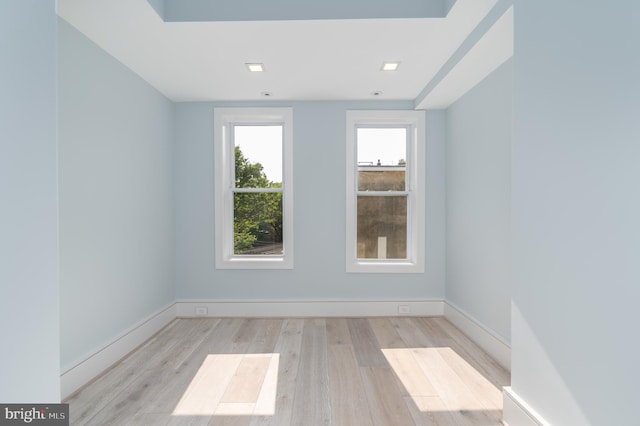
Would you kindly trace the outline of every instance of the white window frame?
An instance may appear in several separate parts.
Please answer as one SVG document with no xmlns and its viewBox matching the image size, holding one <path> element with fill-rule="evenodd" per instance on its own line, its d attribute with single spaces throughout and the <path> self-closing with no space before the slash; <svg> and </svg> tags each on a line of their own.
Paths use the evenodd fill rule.
<svg viewBox="0 0 640 426">
<path fill-rule="evenodd" d="M 381 273 L 423 273 L 425 266 L 425 154 L 425 111 L 400 110 L 394 111 L 347 111 L 346 160 L 346 272 Z M 407 207 L 407 259 L 357 259 L 357 198 L 358 194 L 357 134 L 357 127 L 376 127 L 403 126 L 408 128 L 407 137 L 406 179 Z"/>
<path fill-rule="evenodd" d="M 215 244 L 216 252 L 215 261 L 217 269 L 293 269 L 293 159 L 292 154 L 293 124 L 293 113 L 291 108 L 214 108 L 215 197 Z M 233 125 L 277 125 L 283 125 L 283 179 L 282 183 L 283 209 L 283 255 L 234 255 L 234 228 L 233 205 L 235 162 L 233 140 L 230 133 Z"/>
</svg>

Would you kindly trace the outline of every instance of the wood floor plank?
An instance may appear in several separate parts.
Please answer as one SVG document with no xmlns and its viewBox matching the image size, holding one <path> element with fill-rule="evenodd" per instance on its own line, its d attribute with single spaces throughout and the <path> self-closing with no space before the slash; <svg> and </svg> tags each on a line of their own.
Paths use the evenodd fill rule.
<svg viewBox="0 0 640 426">
<path fill-rule="evenodd" d="M 217 416 L 248 416 L 255 411 L 255 403 L 237 402 L 220 402 L 217 406 L 214 414 Z"/>
<path fill-rule="evenodd" d="M 407 345 L 400 335 L 399 331 L 401 323 L 413 325 L 410 319 L 405 318 L 397 323 L 392 322 L 389 318 L 370 318 L 369 322 L 376 337 L 383 354 L 392 350 L 397 350 L 406 349 Z M 407 372 L 403 373 L 403 369 L 398 369 L 403 364 L 397 364 L 393 370 L 398 381 L 399 387 L 403 391 L 403 395 L 410 395 L 411 391 L 407 389 L 404 382 L 409 382 L 409 387 L 414 383 L 428 385 L 428 380 L 424 380 L 424 375 L 422 375 L 423 382 L 418 378 L 410 376 Z M 420 334 L 419 339 L 421 342 L 423 340 L 422 336 L 417 329 L 407 331 Z M 389 363 L 389 358 L 385 356 Z M 414 337 L 413 341 L 418 340 Z"/>
<path fill-rule="evenodd" d="M 410 412 L 398 387 L 396 379 L 389 368 L 365 367 L 360 367 L 360 372 L 367 397 L 374 426 L 375 425 L 385 426 L 394 425 L 412 425 L 413 421 Z"/>
<path fill-rule="evenodd" d="M 283 323 L 283 319 L 261 319 L 258 324 L 259 327 L 255 336 L 248 349 L 248 353 L 272 353 L 279 338 Z"/>
<path fill-rule="evenodd" d="M 329 345 L 328 350 L 329 380 L 331 404 L 332 424 L 339 425 L 367 426 L 373 424 L 366 395 L 352 345 L 339 344 L 341 345 Z"/>
<path fill-rule="evenodd" d="M 249 348 L 254 342 L 260 332 L 262 322 L 260 319 L 250 318 L 248 319 L 240 319 L 242 323 L 236 334 L 233 336 L 232 343 L 228 348 L 231 353 L 247 353 Z"/>
<path fill-rule="evenodd" d="M 434 347 L 435 345 L 433 341 L 424 333 L 416 322 L 414 318 L 390 318 L 390 322 L 392 323 L 404 342 L 407 348 L 419 348 Z"/>
<path fill-rule="evenodd" d="M 204 344 L 205 341 L 210 338 L 212 333 L 219 333 L 217 327 L 221 319 L 207 319 L 183 319 L 179 321 L 183 322 L 187 325 L 192 324 L 186 331 L 181 331 L 182 336 L 180 340 L 173 345 L 170 352 L 162 360 L 161 365 L 166 366 L 172 369 L 177 369 L 191 358 L 198 347 Z M 148 369 L 154 368 L 155 366 L 147 364 Z"/>
<path fill-rule="evenodd" d="M 166 414 L 162 413 L 142 413 L 138 413 L 126 422 L 128 426 L 136 426 L 159 425 L 167 425 L 167 419 Z M 70 425 L 76 425 L 76 423 L 70 422 Z"/>
<path fill-rule="evenodd" d="M 393 371 L 400 381 L 405 395 L 413 397 L 419 397 L 437 396 L 438 394 L 434 387 L 414 357 L 411 349 L 403 348 L 382 349 L 384 355 L 391 366 Z"/>
<path fill-rule="evenodd" d="M 144 423 L 144 426 L 148 426 L 152 424 L 165 424 L 168 426 L 205 426 L 209 424 L 211 416 L 173 416 L 167 417 L 166 413 L 163 414 L 166 418 L 166 422 L 162 423 Z M 148 415 L 148 412 L 143 414 Z"/>
<path fill-rule="evenodd" d="M 208 426 L 249 426 L 251 423 L 251 416 L 213 416 L 209 422 Z"/>
<path fill-rule="evenodd" d="M 448 411 L 445 405 L 438 396 L 433 397 L 405 397 L 405 400 L 410 411 L 414 421 L 417 426 L 458 426 L 452 415 Z"/>
<path fill-rule="evenodd" d="M 347 319 L 343 318 L 329 318 L 325 320 L 326 322 L 327 344 L 330 345 L 351 345 L 352 343 L 351 336 L 347 322 Z"/>
<path fill-rule="evenodd" d="M 354 318 L 347 321 L 358 365 L 362 367 L 373 367 L 390 368 L 385 358 L 382 354 L 375 335 L 367 319 L 363 318 Z"/>
<path fill-rule="evenodd" d="M 437 350 L 441 357 L 460 378 L 464 378 L 464 383 L 474 394 L 484 407 L 496 410 L 502 410 L 503 404 L 502 387 L 497 387 L 491 383 L 488 379 L 451 348 L 447 347 L 445 348 L 438 348 Z"/>
<path fill-rule="evenodd" d="M 251 422 L 252 416 L 230 416 L 217 415 L 213 416 L 207 426 L 249 426 Z"/>
<path fill-rule="evenodd" d="M 469 373 L 460 370 L 465 367 L 469 368 L 477 374 L 471 375 L 467 378 L 467 385 L 474 388 L 484 398 L 490 396 L 493 400 L 492 405 L 497 409 L 502 409 L 502 387 L 510 385 L 510 375 L 506 370 L 458 329 L 448 321 L 440 318 L 418 319 L 422 322 L 425 331 L 438 342 L 438 346 L 450 349 L 456 357 L 450 356 L 450 364 L 462 377 Z M 487 383 L 488 381 L 501 395 L 496 395 L 495 391 L 484 392 L 483 388 L 488 391 L 492 389 Z"/>
<path fill-rule="evenodd" d="M 329 389 L 328 382 L 327 346 L 326 327 L 324 319 L 306 319 L 303 333 L 294 400 L 291 424 L 296 425 L 321 425 L 330 424 L 331 420 Z"/>
<path fill-rule="evenodd" d="M 284 425 L 290 425 L 293 409 L 293 405 L 296 387 L 296 382 L 301 354 L 302 339 L 304 327 L 304 320 L 300 319 L 285 319 L 282 325 L 280 335 L 273 351 L 274 353 L 279 354 L 279 361 L 277 387 L 276 394 L 276 409 L 274 415 L 267 415 L 254 417 L 251 421 L 251 426 Z"/>
<path fill-rule="evenodd" d="M 500 425 L 500 415 L 497 411 L 483 405 L 472 391 L 466 385 L 464 380 L 459 377 L 440 355 L 437 348 L 413 348 L 412 352 L 416 360 L 437 391 L 440 397 L 456 422 L 461 425 L 493 424 Z"/>
<path fill-rule="evenodd" d="M 483 350 L 461 331 L 447 320 L 443 318 L 429 318 L 431 326 L 426 332 L 436 335 L 444 335 L 442 347 L 449 347 L 453 349 L 469 363 L 488 379 L 497 387 L 509 386 L 510 380 L 510 376 L 507 370 L 503 367 L 486 352 Z"/>
<path fill-rule="evenodd" d="M 220 401 L 224 403 L 249 403 L 255 405 L 261 390 L 271 360 L 271 356 L 255 356 L 251 355 L 243 356 Z"/>
<path fill-rule="evenodd" d="M 244 339 L 237 336 L 243 336 L 246 332 L 247 325 L 251 323 L 246 319 L 238 318 L 222 318 L 211 332 L 205 338 L 197 349 L 196 354 L 238 353 L 233 350 L 238 341 L 244 340 L 248 343 L 250 339 Z"/>
<path fill-rule="evenodd" d="M 216 411 L 217 405 L 222 402 L 230 384 L 236 376 L 239 368 L 244 361 L 244 357 L 240 355 L 218 354 L 220 355 L 208 355 L 172 413 L 172 415 L 186 415 L 209 416 L 213 415 Z"/>
<path fill-rule="evenodd" d="M 377 340 L 380 348 L 384 349 L 389 348 L 406 348 L 407 346 L 398 333 L 397 330 L 388 318 L 371 318 L 368 320 Z"/>
<path fill-rule="evenodd" d="M 256 401 L 256 405 L 254 411 L 254 415 L 267 415 L 272 416 L 275 414 L 276 406 L 278 381 L 279 361 L 280 357 L 279 354 L 271 354 L 261 390 Z"/>
</svg>

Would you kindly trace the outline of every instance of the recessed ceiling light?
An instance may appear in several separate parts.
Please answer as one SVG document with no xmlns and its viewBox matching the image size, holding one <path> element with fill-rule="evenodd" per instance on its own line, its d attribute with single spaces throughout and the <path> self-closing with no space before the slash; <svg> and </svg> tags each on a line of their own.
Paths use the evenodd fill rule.
<svg viewBox="0 0 640 426">
<path fill-rule="evenodd" d="M 273 94 L 270 92 L 265 91 L 260 94 L 264 97 L 271 97 Z"/>
<path fill-rule="evenodd" d="M 264 72 L 264 65 L 261 63 L 245 63 L 245 64 L 247 68 L 250 72 Z"/>
<path fill-rule="evenodd" d="M 400 62 L 399 61 L 395 61 L 391 62 L 392 61 L 385 61 L 387 62 L 383 62 L 381 70 L 386 71 L 396 71 L 398 68 L 400 64 Z"/>
</svg>

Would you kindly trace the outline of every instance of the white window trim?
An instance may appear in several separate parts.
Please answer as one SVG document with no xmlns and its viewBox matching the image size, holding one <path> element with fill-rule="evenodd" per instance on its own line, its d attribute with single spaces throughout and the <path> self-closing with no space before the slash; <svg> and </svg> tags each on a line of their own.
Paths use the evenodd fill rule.
<svg viewBox="0 0 640 426">
<path fill-rule="evenodd" d="M 293 159 L 292 154 L 293 124 L 293 113 L 291 108 L 214 108 L 215 197 L 215 260 L 217 269 L 293 269 Z M 234 255 L 233 250 L 234 243 L 233 228 L 233 177 L 235 164 L 233 154 L 232 139 L 229 134 L 231 126 L 237 124 L 283 124 L 283 255 Z"/>
<path fill-rule="evenodd" d="M 425 266 L 425 153 L 425 111 L 393 111 L 347 111 L 346 162 L 346 272 L 383 273 L 423 273 Z M 358 126 L 372 126 L 370 125 L 390 126 L 388 125 L 409 126 L 407 153 L 407 189 L 409 193 L 407 213 L 407 243 L 408 259 L 357 259 L 357 252 L 357 157 L 356 130 Z"/>
</svg>

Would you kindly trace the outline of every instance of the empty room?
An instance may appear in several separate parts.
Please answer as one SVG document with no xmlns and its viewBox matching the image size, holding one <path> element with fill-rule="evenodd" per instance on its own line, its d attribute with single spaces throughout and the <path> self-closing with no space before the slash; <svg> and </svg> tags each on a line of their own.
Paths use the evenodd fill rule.
<svg viewBox="0 0 640 426">
<path fill-rule="evenodd" d="M 3 329 L 0 356 L 0 424 L 147 425 L 640 425 L 640 386 L 637 300 L 640 295 L 640 170 L 638 5 L 630 1 L 578 2 L 483 0 L 306 1 L 210 0 L 8 0 L 0 3 L 0 182 L 0 311 Z"/>
</svg>

